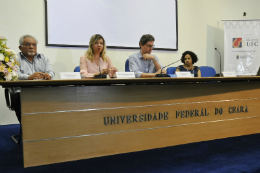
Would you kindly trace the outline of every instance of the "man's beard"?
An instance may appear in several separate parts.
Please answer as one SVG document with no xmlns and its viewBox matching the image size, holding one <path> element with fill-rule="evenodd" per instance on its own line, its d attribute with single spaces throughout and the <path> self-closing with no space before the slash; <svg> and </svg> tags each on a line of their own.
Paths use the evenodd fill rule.
<svg viewBox="0 0 260 173">
<path fill-rule="evenodd" d="M 35 55 L 35 52 L 28 52 L 28 55 L 33 56 L 31 55 Z"/>
</svg>

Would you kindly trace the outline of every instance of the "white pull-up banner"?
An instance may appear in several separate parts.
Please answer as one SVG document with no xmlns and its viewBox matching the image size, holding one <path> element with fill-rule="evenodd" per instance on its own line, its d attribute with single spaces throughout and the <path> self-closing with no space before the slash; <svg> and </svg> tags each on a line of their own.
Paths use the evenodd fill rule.
<svg viewBox="0 0 260 173">
<path fill-rule="evenodd" d="M 256 75 L 260 65 L 260 48 L 259 44 L 260 36 L 260 20 L 224 20 L 224 72 L 234 72 L 238 75 Z"/>
</svg>

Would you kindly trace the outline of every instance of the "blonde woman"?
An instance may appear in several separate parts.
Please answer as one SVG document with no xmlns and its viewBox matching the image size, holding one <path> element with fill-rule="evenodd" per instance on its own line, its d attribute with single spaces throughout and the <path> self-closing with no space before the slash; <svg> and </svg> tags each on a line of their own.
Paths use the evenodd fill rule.
<svg viewBox="0 0 260 173">
<path fill-rule="evenodd" d="M 89 43 L 89 48 L 86 53 L 86 54 L 81 56 L 80 59 L 80 73 L 83 78 L 89 77 L 93 77 L 101 72 L 101 74 L 108 74 L 110 78 L 111 77 L 114 77 L 116 71 L 117 73 L 118 69 L 114 67 L 111 60 L 106 54 L 106 46 L 104 38 L 99 34 L 98 34 L 91 36 Z M 100 63 L 100 67 L 99 69 L 99 65 Z"/>
</svg>

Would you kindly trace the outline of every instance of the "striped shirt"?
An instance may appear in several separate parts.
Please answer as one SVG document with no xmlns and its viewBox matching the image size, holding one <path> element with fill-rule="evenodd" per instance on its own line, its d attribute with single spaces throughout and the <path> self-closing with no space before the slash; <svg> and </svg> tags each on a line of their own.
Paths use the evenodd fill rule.
<svg viewBox="0 0 260 173">
<path fill-rule="evenodd" d="M 18 73 L 18 79 L 21 80 L 28 80 L 28 77 L 33 74 L 33 73 L 38 72 L 48 73 L 52 80 L 55 76 L 55 74 L 50 63 L 48 58 L 42 54 L 36 54 L 33 59 L 33 62 L 29 61 L 21 52 L 17 54 L 18 58 L 18 62 L 20 63 Z"/>
<path fill-rule="evenodd" d="M 134 54 L 133 54 L 129 56 L 129 67 L 130 71 L 135 73 L 135 77 L 138 78 L 140 78 L 143 72 L 144 73 L 155 73 L 156 71 L 156 69 L 153 60 L 148 59 L 144 60 L 142 55 L 141 52 L 139 52 Z M 162 64 L 159 61 L 158 57 L 155 55 L 153 55 L 158 62 L 161 66 L 161 68 L 163 68 Z"/>
</svg>

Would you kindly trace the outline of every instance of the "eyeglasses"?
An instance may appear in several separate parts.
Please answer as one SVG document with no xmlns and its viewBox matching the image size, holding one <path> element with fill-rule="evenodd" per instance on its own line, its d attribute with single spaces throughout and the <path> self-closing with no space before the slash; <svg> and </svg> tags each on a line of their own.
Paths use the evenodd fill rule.
<svg viewBox="0 0 260 173">
<path fill-rule="evenodd" d="M 32 47 L 37 47 L 37 44 L 35 43 L 30 44 L 32 43 L 25 43 L 24 45 L 28 47 L 34 46 Z"/>
<path fill-rule="evenodd" d="M 154 45 L 145 45 L 149 48 L 154 48 L 156 46 Z"/>
</svg>

